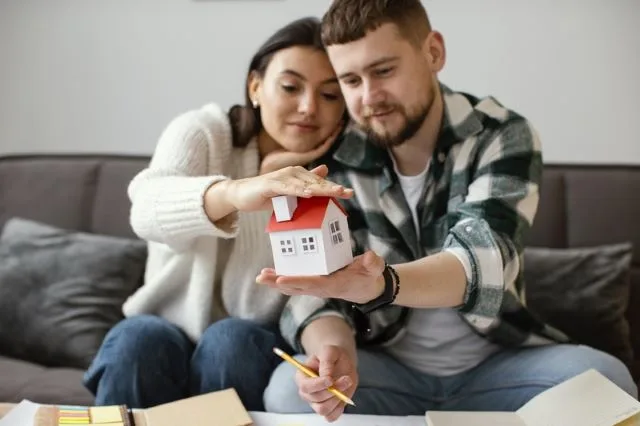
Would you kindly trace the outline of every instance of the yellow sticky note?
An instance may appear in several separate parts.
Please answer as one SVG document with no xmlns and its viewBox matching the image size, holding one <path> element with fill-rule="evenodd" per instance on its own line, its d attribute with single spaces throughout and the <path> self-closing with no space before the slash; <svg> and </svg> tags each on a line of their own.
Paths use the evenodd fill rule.
<svg viewBox="0 0 640 426">
<path fill-rule="evenodd" d="M 87 417 L 82 418 L 60 417 L 58 420 L 58 424 L 61 425 L 73 425 L 84 424 L 86 425 L 90 423 L 90 419 Z"/>
<path fill-rule="evenodd" d="M 123 422 L 122 413 L 120 406 L 106 406 L 102 407 L 90 407 L 91 423 L 94 424 L 105 424 Z"/>
</svg>

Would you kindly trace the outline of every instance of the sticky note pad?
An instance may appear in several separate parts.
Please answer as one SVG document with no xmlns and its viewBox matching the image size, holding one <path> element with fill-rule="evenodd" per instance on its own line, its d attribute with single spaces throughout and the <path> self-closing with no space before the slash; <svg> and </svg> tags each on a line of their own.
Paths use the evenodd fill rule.
<svg viewBox="0 0 640 426">
<path fill-rule="evenodd" d="M 120 406 L 102 406 L 100 407 L 90 407 L 91 423 L 94 424 L 110 424 L 114 423 L 123 422 L 122 411 Z"/>
<path fill-rule="evenodd" d="M 58 412 L 58 425 L 85 425 L 90 423 L 89 413 L 88 408 L 84 407 L 70 407 L 66 406 L 63 408 L 61 407 Z"/>
</svg>

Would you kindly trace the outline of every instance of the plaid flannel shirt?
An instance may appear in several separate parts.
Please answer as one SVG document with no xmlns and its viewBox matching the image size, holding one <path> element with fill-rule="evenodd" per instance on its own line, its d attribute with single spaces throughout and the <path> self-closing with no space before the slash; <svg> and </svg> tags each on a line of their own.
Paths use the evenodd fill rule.
<svg viewBox="0 0 640 426">
<path fill-rule="evenodd" d="M 536 132 L 525 118 L 504 107 L 492 97 L 478 99 L 468 94 L 456 92 L 441 84 L 444 103 L 444 115 L 440 134 L 430 162 L 422 197 L 417 209 L 421 230 L 418 238 L 410 210 L 398 181 L 388 151 L 368 142 L 363 134 L 352 127 L 346 129 L 339 142 L 319 161 L 328 165 L 331 180 L 355 189 L 355 196 L 349 200 L 341 200 L 347 212 L 355 255 L 371 249 L 391 264 L 408 262 L 445 250 L 455 251 L 458 256 L 464 256 L 471 268 L 462 305 L 456 308 L 469 325 L 492 342 L 511 347 L 569 341 L 567 336 L 540 321 L 525 307 L 523 275 L 523 237 L 532 224 L 537 210 L 542 170 L 542 157 L 540 143 Z M 404 333 L 409 308 L 391 305 L 365 315 L 348 302 L 322 299 L 310 296 L 293 296 L 288 302 L 281 317 L 280 328 L 285 339 L 301 353 L 300 337 L 304 327 L 319 316 L 334 315 L 342 317 L 353 327 L 358 344 L 391 344 Z"/>
</svg>

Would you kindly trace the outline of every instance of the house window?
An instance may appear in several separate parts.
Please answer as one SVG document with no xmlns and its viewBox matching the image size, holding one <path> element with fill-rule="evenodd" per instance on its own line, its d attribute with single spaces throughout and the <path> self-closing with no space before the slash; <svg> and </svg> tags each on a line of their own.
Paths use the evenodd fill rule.
<svg viewBox="0 0 640 426">
<path fill-rule="evenodd" d="M 309 237 L 301 237 L 301 239 L 302 249 L 303 253 L 313 253 L 317 251 L 317 243 L 315 237 L 311 236 L 307 236 Z"/>
<path fill-rule="evenodd" d="M 291 255 L 295 254 L 294 246 L 293 244 L 293 240 L 291 239 L 283 239 L 281 240 L 280 241 L 280 246 L 281 254 L 284 255 Z"/>
<path fill-rule="evenodd" d="M 340 228 L 339 221 L 335 220 L 331 222 L 330 223 L 331 238 L 334 245 L 340 244 L 344 241 L 342 232 Z"/>
</svg>

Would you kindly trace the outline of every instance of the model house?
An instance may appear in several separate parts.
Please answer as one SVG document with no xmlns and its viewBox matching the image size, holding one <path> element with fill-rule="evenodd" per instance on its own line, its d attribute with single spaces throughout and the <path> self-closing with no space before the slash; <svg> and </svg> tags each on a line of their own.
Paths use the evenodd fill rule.
<svg viewBox="0 0 640 426">
<path fill-rule="evenodd" d="M 326 275 L 351 263 L 353 259 L 351 243 L 346 213 L 338 201 L 330 197 L 322 197 L 300 198 L 293 196 L 280 196 L 272 198 L 273 212 L 266 229 L 269 233 L 273 253 L 275 269 L 278 275 Z"/>
</svg>

